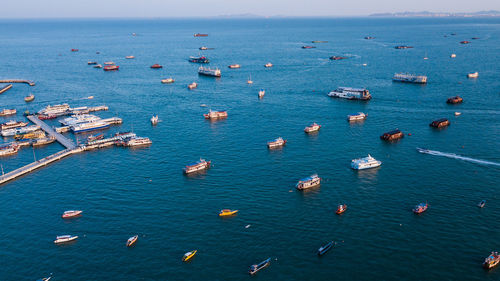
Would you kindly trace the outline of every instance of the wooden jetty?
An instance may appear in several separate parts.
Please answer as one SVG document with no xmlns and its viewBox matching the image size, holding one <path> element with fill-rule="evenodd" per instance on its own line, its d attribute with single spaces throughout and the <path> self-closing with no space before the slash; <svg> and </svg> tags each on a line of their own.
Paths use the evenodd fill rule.
<svg viewBox="0 0 500 281">
<path fill-rule="evenodd" d="M 24 83 L 29 85 L 30 86 L 35 86 L 35 82 L 30 80 L 16 79 L 3 79 L 5 80 L 0 80 L 0 83 Z"/>
</svg>

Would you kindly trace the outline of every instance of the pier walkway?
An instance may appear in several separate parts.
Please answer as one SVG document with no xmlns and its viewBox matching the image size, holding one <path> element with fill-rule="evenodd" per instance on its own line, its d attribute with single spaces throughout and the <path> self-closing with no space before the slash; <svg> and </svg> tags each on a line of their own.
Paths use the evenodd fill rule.
<svg viewBox="0 0 500 281">
<path fill-rule="evenodd" d="M 35 82 L 30 80 L 16 79 L 3 79 L 5 80 L 0 80 L 0 83 L 24 83 L 29 85 L 30 86 L 35 86 Z"/>
<path fill-rule="evenodd" d="M 53 136 L 59 143 L 67 148 L 67 149 L 71 150 L 76 148 L 76 146 L 73 141 L 63 136 L 62 134 L 58 133 L 51 127 L 34 115 L 30 115 L 26 117 L 32 122 L 37 125 L 50 136 Z"/>
</svg>

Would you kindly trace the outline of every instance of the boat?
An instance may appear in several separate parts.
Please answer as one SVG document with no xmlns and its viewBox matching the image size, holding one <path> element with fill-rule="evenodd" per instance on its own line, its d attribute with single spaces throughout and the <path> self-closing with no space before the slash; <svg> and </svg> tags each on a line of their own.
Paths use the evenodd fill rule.
<svg viewBox="0 0 500 281">
<path fill-rule="evenodd" d="M 393 81 L 398 82 L 412 83 L 423 84 L 427 83 L 427 76 L 423 75 L 417 75 L 406 73 L 395 73 L 392 79 Z"/>
<path fill-rule="evenodd" d="M 47 106 L 43 109 L 39 111 L 38 110 L 38 114 L 49 115 L 61 115 L 65 114 L 70 110 L 70 106 L 69 105 L 65 103 L 66 104 L 49 105 Z"/>
<path fill-rule="evenodd" d="M 4 93 L 5 92 L 11 88 L 12 88 L 12 84 L 9 84 L 0 88 L 0 94 Z"/>
<path fill-rule="evenodd" d="M 313 41 L 311 42 L 313 43 L 328 43 L 328 41 L 315 40 Z"/>
<path fill-rule="evenodd" d="M 273 64 L 269 62 L 264 65 L 267 69 L 268 68 L 273 67 Z"/>
<path fill-rule="evenodd" d="M 451 54 L 450 57 L 452 58 L 456 58 L 456 54 Z"/>
<path fill-rule="evenodd" d="M 200 160 L 194 163 L 187 165 L 183 168 L 183 172 L 186 174 L 196 172 L 210 168 L 211 162 L 212 161 L 207 161 L 203 159 L 200 159 Z"/>
<path fill-rule="evenodd" d="M 114 65 L 115 63 L 111 61 L 107 61 L 109 62 L 104 62 L 104 65 Z"/>
<path fill-rule="evenodd" d="M 189 62 L 196 63 L 208 63 L 210 62 L 208 58 L 204 56 L 199 57 L 195 57 L 191 56 L 189 59 Z"/>
<path fill-rule="evenodd" d="M 147 146 L 152 144 L 152 142 L 149 138 L 145 137 L 131 137 L 133 138 L 129 138 L 124 141 L 123 146 L 133 147 L 142 146 Z"/>
<path fill-rule="evenodd" d="M 78 210 L 67 210 L 69 211 L 65 211 L 62 215 L 62 218 L 65 219 L 77 217 L 81 216 L 81 213 L 84 211 Z"/>
<path fill-rule="evenodd" d="M 104 67 L 104 71 L 115 71 L 119 70 L 119 66 L 117 65 L 107 65 L 105 66 Z"/>
<path fill-rule="evenodd" d="M 500 263 L 500 256 L 498 252 L 493 252 L 484 260 L 483 265 L 483 267 L 486 269 L 490 269 L 496 266 Z"/>
<path fill-rule="evenodd" d="M 380 137 L 382 140 L 389 141 L 397 140 L 403 138 L 404 136 L 403 132 L 399 131 L 401 130 L 395 129 L 397 130 L 390 131 L 383 134 Z"/>
<path fill-rule="evenodd" d="M 100 134 L 98 135 L 91 135 L 87 137 L 86 142 L 91 142 L 97 140 L 103 139 L 104 138 L 104 134 Z"/>
<path fill-rule="evenodd" d="M 199 85 L 195 82 L 194 82 L 188 85 L 189 90 L 190 89 L 194 89 L 198 87 L 196 86 Z"/>
<path fill-rule="evenodd" d="M 353 100 L 370 100 L 371 98 L 370 92 L 367 89 L 363 88 L 340 87 L 335 90 L 332 91 L 327 95 L 331 97 L 343 98 Z"/>
<path fill-rule="evenodd" d="M 28 125 L 28 122 L 25 122 L 12 120 L 5 123 L 0 124 L 0 130 L 4 130 L 21 127 L 24 127 Z"/>
<path fill-rule="evenodd" d="M 231 216 L 237 213 L 239 211 L 237 210 L 224 209 L 220 211 L 219 216 L 222 217 L 227 216 Z"/>
<path fill-rule="evenodd" d="M 486 202 L 486 200 L 482 200 L 478 203 L 478 207 L 481 208 L 483 208 L 485 206 Z"/>
<path fill-rule="evenodd" d="M 309 49 L 316 48 L 316 46 L 309 46 L 305 45 L 307 46 L 303 46 L 300 48 L 305 49 Z"/>
<path fill-rule="evenodd" d="M 15 144 L 10 144 L 8 145 L 1 145 L 0 148 L 0 157 L 5 156 L 7 156 L 12 155 L 17 153 L 19 149 L 19 145 Z"/>
<path fill-rule="evenodd" d="M 73 52 L 78 52 L 80 50 L 78 49 L 74 49 L 74 48 L 70 50 Z"/>
<path fill-rule="evenodd" d="M 305 127 L 304 132 L 307 133 L 311 133 L 318 132 L 320 130 L 321 126 L 321 125 L 316 124 L 318 123 L 314 123 L 309 126 Z"/>
<path fill-rule="evenodd" d="M 252 275 L 256 274 L 257 272 L 270 265 L 271 258 L 269 258 L 263 261 L 258 264 L 251 265 L 249 269 L 249 274 Z"/>
<path fill-rule="evenodd" d="M 53 114 L 47 114 L 49 115 L 41 114 L 43 115 L 38 115 L 38 118 L 41 120 L 45 120 L 54 119 L 58 117 L 57 115 Z"/>
<path fill-rule="evenodd" d="M 203 46 L 198 49 L 200 50 L 208 50 L 208 48 L 204 46 Z"/>
<path fill-rule="evenodd" d="M 229 65 L 228 68 L 232 69 L 236 69 L 242 67 L 238 64 L 231 64 L 233 65 Z"/>
<path fill-rule="evenodd" d="M 465 40 L 460 42 L 462 44 L 468 44 L 471 42 L 466 40 Z"/>
<path fill-rule="evenodd" d="M 473 37 L 470 39 L 475 40 L 481 39 L 478 37 Z"/>
<path fill-rule="evenodd" d="M 215 111 L 209 110 L 209 113 L 202 115 L 206 118 L 204 119 L 213 119 L 226 118 L 228 116 L 227 111 Z"/>
<path fill-rule="evenodd" d="M 79 133 L 96 130 L 108 128 L 110 125 L 109 123 L 99 120 L 97 121 L 78 124 L 77 124 L 70 126 L 70 128 L 73 132 L 74 133 Z"/>
<path fill-rule="evenodd" d="M 221 77 L 221 73 L 220 69 L 216 68 L 214 69 L 200 66 L 198 70 L 198 74 L 201 75 L 215 77 Z"/>
<path fill-rule="evenodd" d="M 417 205 L 416 205 L 412 211 L 416 214 L 420 214 L 424 212 L 428 209 L 428 204 L 426 203 L 421 203 Z"/>
<path fill-rule="evenodd" d="M 76 240 L 78 237 L 79 236 L 63 235 L 61 236 L 57 236 L 55 241 L 54 242 L 55 244 L 59 244 L 66 243 Z"/>
<path fill-rule="evenodd" d="M 359 112 L 354 114 L 348 115 L 347 116 L 347 120 L 350 121 L 358 121 L 366 119 L 367 116 L 368 115 L 362 112 Z"/>
<path fill-rule="evenodd" d="M 96 64 L 98 65 L 94 65 L 94 68 L 102 68 L 102 65 L 100 64 Z"/>
<path fill-rule="evenodd" d="M 176 81 L 172 78 L 165 78 L 167 79 L 163 79 L 162 78 L 161 83 L 166 84 L 174 83 Z"/>
<path fill-rule="evenodd" d="M 54 141 L 55 143 L 56 138 L 51 136 L 52 137 L 47 138 L 43 138 L 35 139 L 31 140 L 30 143 L 33 147 L 37 147 L 53 143 Z"/>
<path fill-rule="evenodd" d="M 94 122 L 100 120 L 101 120 L 101 118 L 97 116 L 90 114 L 75 114 L 77 115 L 72 115 L 72 116 L 59 121 L 63 126 L 70 126 L 78 124 L 90 122 Z"/>
<path fill-rule="evenodd" d="M 331 241 L 326 244 L 322 246 L 318 249 L 318 256 L 322 256 L 323 255 L 335 245 L 335 242 L 333 241 Z"/>
<path fill-rule="evenodd" d="M 156 125 L 159 121 L 158 115 L 153 115 L 150 120 L 152 124 L 152 125 Z"/>
<path fill-rule="evenodd" d="M 351 168 L 356 170 L 360 170 L 378 167 L 382 164 L 382 162 L 373 158 L 369 153 L 367 157 L 355 159 L 351 160 Z"/>
<path fill-rule="evenodd" d="M 396 49 L 406 49 L 413 48 L 413 46 L 401 45 L 397 46 L 393 47 Z"/>
<path fill-rule="evenodd" d="M 138 235 L 134 235 L 136 236 L 133 236 L 129 238 L 128 239 L 126 243 L 126 246 L 129 247 L 134 246 L 138 239 Z"/>
<path fill-rule="evenodd" d="M 265 94 L 265 90 L 261 89 L 258 94 L 258 97 L 262 99 L 263 98 Z"/>
<path fill-rule="evenodd" d="M 281 137 L 278 138 L 267 142 L 267 145 L 269 149 L 277 148 L 281 147 L 285 145 L 287 141 L 285 140 Z"/>
<path fill-rule="evenodd" d="M 133 59 L 136 57 L 134 56 L 127 56 L 124 58 L 129 59 Z"/>
<path fill-rule="evenodd" d="M 332 56 L 328 58 L 331 60 L 340 60 L 347 59 L 347 57 L 339 56 Z"/>
<path fill-rule="evenodd" d="M 156 64 L 152 64 L 154 65 L 150 66 L 150 68 L 155 69 L 161 69 L 162 67 L 162 65 Z"/>
<path fill-rule="evenodd" d="M 454 112 L 454 115 L 457 116 L 461 115 L 461 112 Z"/>
<path fill-rule="evenodd" d="M 88 65 L 96 65 L 97 63 L 98 62 L 92 61 L 88 61 Z"/>
<path fill-rule="evenodd" d="M 29 95 L 25 97 L 24 96 L 24 101 L 26 102 L 30 102 L 34 100 L 35 98 L 36 97 L 32 94 Z"/>
<path fill-rule="evenodd" d="M 376 38 L 371 36 L 367 36 L 363 38 L 369 40 L 371 39 L 375 39 Z"/>
<path fill-rule="evenodd" d="M 458 104 L 463 102 L 463 99 L 459 96 L 454 96 L 456 97 L 451 97 L 447 99 L 447 103 L 452 104 Z"/>
<path fill-rule="evenodd" d="M 17 110 L 15 109 L 2 109 L 4 110 L 0 111 L 0 116 L 6 116 L 13 115 L 17 113 Z"/>
<path fill-rule="evenodd" d="M 196 33 L 195 35 L 194 33 L 194 37 L 206 37 L 209 35 L 207 34 Z"/>
<path fill-rule="evenodd" d="M 302 179 L 296 184 L 296 188 L 300 190 L 302 190 L 317 186 L 319 186 L 321 182 L 321 178 L 316 174 L 315 174 L 308 177 Z"/>
<path fill-rule="evenodd" d="M 194 257 L 197 252 L 197 250 L 195 250 L 185 253 L 182 259 L 183 262 L 187 262 L 188 261 L 192 258 Z"/>
<path fill-rule="evenodd" d="M 52 277 L 52 273 L 51 272 L 51 276 L 44 278 L 42 278 L 35 281 L 50 281 Z"/>
<path fill-rule="evenodd" d="M 29 126 L 19 127 L 7 129 L 1 131 L 1 135 L 4 137 L 13 136 L 26 133 L 33 132 L 40 129 L 41 128 L 37 125 L 33 125 Z"/>
<path fill-rule="evenodd" d="M 470 78 L 478 78 L 478 72 L 473 72 L 475 73 L 471 73 L 467 74 L 467 77 Z"/>
<path fill-rule="evenodd" d="M 247 80 L 247 84 L 253 84 L 253 80 L 251 80 L 251 74 Z"/>
<path fill-rule="evenodd" d="M 336 214 L 339 215 L 343 214 L 346 210 L 347 209 L 347 205 L 345 204 L 341 204 L 339 205 L 338 206 L 338 207 L 336 211 Z"/>
<path fill-rule="evenodd" d="M 451 124 L 447 118 L 442 118 L 433 121 L 428 125 L 432 127 L 439 128 L 445 127 Z"/>
<path fill-rule="evenodd" d="M 14 135 L 14 140 L 19 140 L 34 139 L 45 138 L 46 136 L 45 132 L 41 131 L 36 131 L 32 132 Z"/>
</svg>

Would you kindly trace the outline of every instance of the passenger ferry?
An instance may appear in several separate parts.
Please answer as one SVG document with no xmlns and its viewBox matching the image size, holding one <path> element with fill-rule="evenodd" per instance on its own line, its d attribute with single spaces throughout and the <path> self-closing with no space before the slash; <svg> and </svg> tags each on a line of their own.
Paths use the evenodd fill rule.
<svg viewBox="0 0 500 281">
<path fill-rule="evenodd" d="M 437 120 L 436 120 L 430 123 L 429 126 L 437 128 L 439 128 L 445 127 L 451 124 L 447 118 L 442 118 Z"/>
<path fill-rule="evenodd" d="M 49 105 L 47 106 L 43 109 L 38 112 L 38 114 L 51 115 L 61 115 L 66 113 L 70 110 L 70 106 L 67 104 L 61 104 L 57 105 L 52 105 L 54 106 Z"/>
<path fill-rule="evenodd" d="M 81 216 L 81 213 L 84 211 L 78 210 L 67 210 L 69 211 L 65 211 L 62 216 L 63 219 L 73 218 L 76 217 Z"/>
<path fill-rule="evenodd" d="M 100 120 L 101 120 L 101 118 L 97 116 L 90 114 L 83 114 L 79 115 L 72 115 L 72 116 L 59 121 L 63 126 L 72 126 L 78 124 L 90 122 L 94 122 Z"/>
<path fill-rule="evenodd" d="M 55 241 L 53 242 L 56 244 L 67 243 L 75 240 L 79 237 L 78 236 L 64 235 L 60 236 L 57 236 Z"/>
<path fill-rule="evenodd" d="M 227 111 L 214 111 L 210 110 L 209 113 L 202 115 L 206 118 L 204 119 L 213 119 L 226 118 L 228 116 Z"/>
<path fill-rule="evenodd" d="M 162 67 L 162 65 L 156 64 L 152 64 L 154 65 L 150 66 L 150 68 L 155 69 L 161 69 Z"/>
<path fill-rule="evenodd" d="M 490 269 L 496 266 L 500 263 L 500 256 L 498 252 L 493 252 L 484 260 L 483 265 L 483 267 L 486 269 Z"/>
<path fill-rule="evenodd" d="M 143 146 L 147 146 L 152 144 L 152 142 L 149 138 L 145 137 L 134 137 L 129 139 L 124 142 L 124 146 L 132 147 Z"/>
<path fill-rule="evenodd" d="M 73 132 L 74 133 L 78 133 L 96 130 L 102 129 L 109 128 L 110 125 L 108 123 L 98 120 L 99 121 L 89 122 L 85 123 L 77 124 L 70 126 L 70 127 Z"/>
<path fill-rule="evenodd" d="M 194 257 L 197 252 L 197 250 L 195 250 L 185 253 L 182 259 L 183 262 L 187 262 L 188 261 L 192 258 Z"/>
<path fill-rule="evenodd" d="M 351 168 L 353 169 L 360 170 L 378 167 L 383 163 L 373 158 L 369 153 L 368 156 L 363 158 L 353 159 L 351 162 Z"/>
<path fill-rule="evenodd" d="M 196 63 L 208 63 L 210 62 L 209 59 L 204 56 L 198 57 L 194 57 L 192 56 L 189 58 L 189 62 Z"/>
<path fill-rule="evenodd" d="M 119 66 L 117 65 L 107 65 L 105 66 L 104 67 L 104 71 L 115 71 L 119 70 Z"/>
<path fill-rule="evenodd" d="M 370 100 L 371 96 L 368 90 L 363 88 L 340 87 L 335 90 L 329 93 L 328 96 L 333 97 L 343 98 L 353 100 Z"/>
<path fill-rule="evenodd" d="M 268 68 L 273 67 L 273 64 L 269 62 L 264 65 L 267 69 Z"/>
<path fill-rule="evenodd" d="M 138 235 L 134 235 L 136 236 L 133 236 L 129 238 L 128 239 L 126 243 L 126 246 L 129 247 L 133 246 L 137 241 L 138 239 Z"/>
<path fill-rule="evenodd" d="M 473 72 L 475 73 L 471 73 L 467 74 L 467 77 L 470 78 L 478 78 L 478 72 Z"/>
<path fill-rule="evenodd" d="M 447 103 L 451 104 L 455 104 L 462 103 L 463 101 L 463 99 L 459 96 L 454 96 L 456 97 L 451 97 L 447 99 Z"/>
<path fill-rule="evenodd" d="M 220 69 L 216 68 L 215 69 L 207 68 L 200 66 L 198 70 L 198 74 L 206 76 L 219 77 L 221 77 L 221 73 Z"/>
<path fill-rule="evenodd" d="M 166 84 L 174 83 L 176 81 L 172 78 L 165 78 L 167 79 L 163 79 L 162 78 L 161 83 Z"/>
<path fill-rule="evenodd" d="M 420 214 L 424 212 L 428 209 L 428 204 L 426 203 L 421 203 L 414 207 L 413 211 L 415 214 Z"/>
<path fill-rule="evenodd" d="M 270 258 L 267 259 L 258 264 L 251 265 L 249 269 L 249 274 L 252 275 L 256 274 L 257 272 L 270 265 Z"/>
<path fill-rule="evenodd" d="M 397 129 L 392 131 L 387 132 L 380 136 L 381 139 L 386 141 L 390 141 L 397 140 L 404 137 L 404 133 Z"/>
<path fill-rule="evenodd" d="M 300 190 L 302 190 L 317 186 L 319 186 L 321 182 L 321 178 L 319 178 L 317 174 L 315 174 L 313 175 L 302 179 L 296 184 L 296 188 Z"/>
<path fill-rule="evenodd" d="M 258 97 L 262 99 L 263 98 L 265 94 L 265 90 L 261 89 L 258 94 Z"/>
<path fill-rule="evenodd" d="M 32 125 L 30 126 L 20 127 L 7 129 L 1 131 L 1 135 L 4 137 L 12 136 L 20 134 L 23 134 L 35 131 L 40 129 L 41 128 L 37 125 Z"/>
<path fill-rule="evenodd" d="M 203 159 L 200 159 L 200 160 L 194 163 L 187 165 L 183 170 L 185 174 L 196 172 L 210 168 L 211 162 L 212 161 L 207 161 Z"/>
<path fill-rule="evenodd" d="M 336 211 L 336 214 L 339 215 L 343 214 L 346 210 L 347 209 L 347 205 L 346 204 L 343 204 L 339 205 Z"/>
<path fill-rule="evenodd" d="M 17 110 L 15 109 L 2 109 L 4 110 L 0 111 L 0 116 L 6 116 L 13 115 L 17 113 Z"/>
<path fill-rule="evenodd" d="M 188 85 L 189 90 L 190 89 L 194 89 L 198 87 L 196 86 L 199 85 L 195 82 L 194 82 Z"/>
<path fill-rule="evenodd" d="M 278 138 L 274 140 L 266 142 L 269 149 L 277 148 L 281 147 L 285 145 L 287 141 L 285 140 L 281 137 Z"/>
<path fill-rule="evenodd" d="M 15 144 L 8 144 L 10 145 L 6 145 L 0 146 L 0 157 L 4 156 L 8 156 L 17 153 L 19 149 L 19 145 Z"/>
<path fill-rule="evenodd" d="M 393 81 L 399 82 L 414 83 L 423 84 L 427 83 L 427 76 L 423 75 L 417 75 L 406 73 L 395 73 L 393 77 Z"/>
<path fill-rule="evenodd" d="M 307 133 L 311 133 L 318 132 L 320 130 L 321 126 L 321 125 L 316 124 L 318 123 L 314 123 L 309 126 L 305 127 L 304 132 Z"/>
<path fill-rule="evenodd" d="M 11 129 L 13 128 L 24 127 L 28 125 L 28 122 L 25 122 L 12 120 L 5 123 L 1 124 L 0 125 L 0 129 L 3 130 Z"/>
<path fill-rule="evenodd" d="M 236 69 L 242 67 L 238 64 L 231 64 L 233 65 L 229 65 L 228 68 L 232 69 Z"/>
<path fill-rule="evenodd" d="M 358 113 L 350 115 L 347 115 L 347 120 L 350 121 L 358 121 L 366 119 L 367 115 L 366 114 L 362 112 L 358 112 Z"/>
</svg>

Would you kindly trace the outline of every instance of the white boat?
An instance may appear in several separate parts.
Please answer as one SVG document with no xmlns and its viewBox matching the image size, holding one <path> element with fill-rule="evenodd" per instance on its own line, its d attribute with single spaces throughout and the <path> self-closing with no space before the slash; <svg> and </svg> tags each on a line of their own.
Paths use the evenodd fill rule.
<svg viewBox="0 0 500 281">
<path fill-rule="evenodd" d="M 454 115 L 457 116 L 461 115 L 461 112 L 454 112 Z"/>
<path fill-rule="evenodd" d="M 199 85 L 195 82 L 194 82 L 188 85 L 189 90 L 190 89 L 194 89 L 198 87 L 196 86 Z"/>
<path fill-rule="evenodd" d="M 100 120 L 97 121 L 78 124 L 71 126 L 70 125 L 70 129 L 74 132 L 72 133 L 78 133 L 90 131 L 107 128 L 110 126 L 109 123 L 104 122 Z"/>
<path fill-rule="evenodd" d="M 124 58 L 129 59 L 133 59 L 136 57 L 134 56 L 127 56 Z"/>
<path fill-rule="evenodd" d="M 450 57 L 452 58 L 456 58 L 456 54 L 451 54 Z"/>
<path fill-rule="evenodd" d="M 308 177 L 300 180 L 299 181 L 296 185 L 296 188 L 300 190 L 307 189 L 316 186 L 320 185 L 321 181 L 321 178 L 316 174 L 313 175 Z"/>
<path fill-rule="evenodd" d="M 66 219 L 71 218 L 77 217 L 80 216 L 83 211 L 79 210 L 68 210 L 63 213 L 62 218 Z"/>
<path fill-rule="evenodd" d="M 43 109 L 38 112 L 38 114 L 45 115 L 60 115 L 65 113 L 70 110 L 70 106 L 67 104 L 60 104 L 58 105 L 52 105 L 54 106 L 49 105 Z"/>
<path fill-rule="evenodd" d="M 159 121 L 158 115 L 153 115 L 150 120 L 152 124 L 152 125 L 156 125 Z"/>
<path fill-rule="evenodd" d="M 161 83 L 166 84 L 174 83 L 176 81 L 172 78 L 165 78 L 167 79 L 163 79 L 162 78 Z"/>
<path fill-rule="evenodd" d="M 55 241 L 53 242 L 56 244 L 67 243 L 75 240 L 79 237 L 78 236 L 64 235 L 60 236 L 57 236 Z"/>
<path fill-rule="evenodd" d="M 253 80 L 251 80 L 251 75 L 250 75 L 247 81 L 247 84 L 253 84 Z"/>
<path fill-rule="evenodd" d="M 214 69 L 206 67 L 200 66 L 198 70 L 198 74 L 206 76 L 219 77 L 221 77 L 221 73 L 220 69 L 216 68 Z"/>
<path fill-rule="evenodd" d="M 319 131 L 321 127 L 321 125 L 316 124 L 318 123 L 314 123 L 309 126 L 305 127 L 304 132 L 307 133 L 313 133 Z"/>
<path fill-rule="evenodd" d="M 0 116 L 6 116 L 13 115 L 17 113 L 17 110 L 15 109 L 2 109 L 4 110 L 0 111 Z"/>
<path fill-rule="evenodd" d="M 470 78 L 477 78 L 478 76 L 478 72 L 474 72 L 476 73 L 471 73 L 467 74 L 467 77 Z"/>
<path fill-rule="evenodd" d="M 206 120 L 207 119 L 215 119 L 224 118 L 228 117 L 228 115 L 227 111 L 215 111 L 209 110 L 209 113 L 205 114 L 203 114 Z"/>
<path fill-rule="evenodd" d="M 28 126 L 19 128 L 15 128 L 4 130 L 1 131 L 1 135 L 4 137 L 11 136 L 13 136 L 17 134 L 22 134 L 35 131 L 40 129 L 41 128 L 37 125 L 30 125 L 32 126 Z"/>
<path fill-rule="evenodd" d="M 201 159 L 200 157 L 200 160 L 194 163 L 187 165 L 183 168 L 183 172 L 186 174 L 187 174 L 203 170 L 210 168 L 211 162 L 212 161 L 206 161 L 205 159 Z"/>
<path fill-rule="evenodd" d="M 5 146 L 1 146 L 0 149 L 0 157 L 2 156 L 6 156 L 11 155 L 17 153 L 19 149 L 19 145 L 13 144 L 12 144 Z"/>
<path fill-rule="evenodd" d="M 350 121 L 357 121 L 366 119 L 367 115 L 366 114 L 362 112 L 358 112 L 358 113 L 350 115 L 347 116 L 347 120 Z"/>
<path fill-rule="evenodd" d="M 287 141 L 285 140 L 281 137 L 278 138 L 274 140 L 266 142 L 268 147 L 270 149 L 281 147 L 285 145 Z"/>
<path fill-rule="evenodd" d="M 135 137 L 125 141 L 124 146 L 132 147 L 137 146 L 142 146 L 151 145 L 152 143 L 152 142 L 149 138 L 145 137 Z"/>
<path fill-rule="evenodd" d="M 78 115 L 72 115 L 72 116 L 59 121 L 62 125 L 67 126 L 72 126 L 78 124 L 90 122 L 94 122 L 100 120 L 101 120 L 101 118 L 97 116 L 90 114 L 80 114 Z"/>
<path fill-rule="evenodd" d="M 273 64 L 269 62 L 264 65 L 266 66 L 264 67 L 269 68 L 273 66 Z"/>
<path fill-rule="evenodd" d="M 335 90 L 330 92 L 327 96 L 354 100 L 367 100 L 371 99 L 371 96 L 368 90 L 363 88 L 340 87 Z"/>
<path fill-rule="evenodd" d="M 380 166 L 382 163 L 382 162 L 377 160 L 370 155 L 366 156 L 368 157 L 363 158 L 353 159 L 351 162 L 351 167 L 354 169 L 359 170 L 373 168 Z"/>
<path fill-rule="evenodd" d="M 11 129 L 13 128 L 24 127 L 28 125 L 28 122 L 24 122 L 20 121 L 11 120 L 5 123 L 1 124 L 0 125 L 0 129 L 3 130 Z"/>
<path fill-rule="evenodd" d="M 263 98 L 265 94 L 265 90 L 261 89 L 258 94 L 259 99 L 260 98 Z"/>
</svg>

